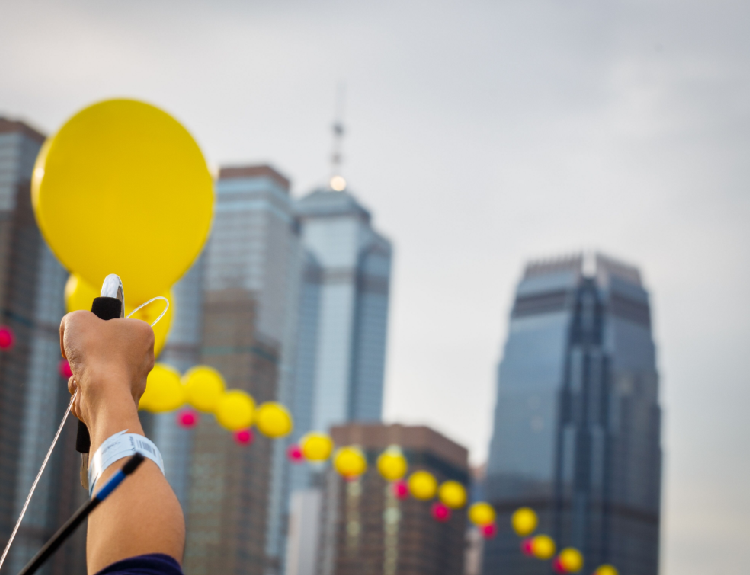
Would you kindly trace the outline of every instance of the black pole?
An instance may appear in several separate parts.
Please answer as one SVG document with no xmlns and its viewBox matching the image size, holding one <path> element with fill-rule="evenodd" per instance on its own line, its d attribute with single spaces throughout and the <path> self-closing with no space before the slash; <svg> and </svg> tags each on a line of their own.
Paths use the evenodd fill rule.
<svg viewBox="0 0 750 575">
<path fill-rule="evenodd" d="M 135 453 L 125 464 L 99 491 L 95 496 L 77 510 L 74 514 L 51 538 L 22 570 L 18 575 L 30 575 L 36 572 L 46 561 L 75 531 L 94 509 L 113 491 L 118 487 L 125 477 L 133 473 L 145 459 L 141 453 Z"/>
</svg>

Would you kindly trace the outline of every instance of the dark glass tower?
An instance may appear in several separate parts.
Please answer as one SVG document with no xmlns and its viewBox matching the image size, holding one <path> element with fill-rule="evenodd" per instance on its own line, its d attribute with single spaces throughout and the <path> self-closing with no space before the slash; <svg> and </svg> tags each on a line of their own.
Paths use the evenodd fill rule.
<svg viewBox="0 0 750 575">
<path fill-rule="evenodd" d="M 581 256 L 529 263 L 518 286 L 503 357 L 498 370 L 498 395 L 487 472 L 487 497 L 497 507 L 500 535 L 486 543 L 483 574 L 535 575 L 552 573 L 550 563 L 525 557 L 519 550 L 519 540 L 507 526 L 512 512 L 520 506 L 530 506 L 539 513 L 539 531 L 553 536 L 559 547 L 573 546 L 583 551 L 586 573 L 603 563 L 611 563 L 623 574 L 656 575 L 658 571 L 661 475 L 660 418 L 657 371 L 648 292 L 643 287 L 638 269 L 599 255 L 588 258 Z"/>
</svg>

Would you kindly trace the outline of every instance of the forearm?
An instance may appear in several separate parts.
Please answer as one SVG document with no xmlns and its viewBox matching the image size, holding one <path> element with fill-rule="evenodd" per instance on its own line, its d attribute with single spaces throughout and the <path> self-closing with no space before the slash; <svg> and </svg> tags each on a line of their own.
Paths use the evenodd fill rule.
<svg viewBox="0 0 750 575">
<path fill-rule="evenodd" d="M 184 521 L 181 508 L 165 477 L 154 462 L 147 459 L 138 471 L 127 479 L 88 520 L 87 559 L 89 573 L 95 573 L 113 562 L 130 557 L 151 553 L 163 553 L 181 561 L 184 543 Z M 106 439 L 121 431 L 143 435 L 143 431 L 134 399 L 125 390 L 124 386 L 106 385 L 114 391 L 105 391 L 102 397 L 92 398 L 87 419 L 92 442 L 91 451 L 92 456 Z M 97 481 L 95 492 L 125 463 L 126 459 L 122 459 L 109 467 Z"/>
</svg>

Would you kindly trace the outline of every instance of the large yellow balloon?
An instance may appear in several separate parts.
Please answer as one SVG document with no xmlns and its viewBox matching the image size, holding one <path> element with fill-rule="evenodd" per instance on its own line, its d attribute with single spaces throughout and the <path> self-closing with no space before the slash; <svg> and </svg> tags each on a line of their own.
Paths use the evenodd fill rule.
<svg viewBox="0 0 750 575">
<path fill-rule="evenodd" d="M 128 301 L 143 302 L 166 291 L 185 273 L 200 252 L 210 230 L 214 199 L 212 179 L 201 151 L 189 132 L 167 113 L 149 104 L 130 99 L 114 99 L 96 103 L 75 114 L 44 145 L 36 161 L 32 179 L 32 202 L 38 224 L 49 246 L 67 269 L 80 275 L 92 286 L 100 286 L 106 274 L 115 273 L 122 277 Z"/>
<path fill-rule="evenodd" d="M 214 412 L 219 399 L 224 393 L 226 385 L 223 378 L 218 371 L 208 366 L 196 366 L 187 371 L 183 377 L 187 401 L 198 410 L 206 412 Z"/>
<path fill-rule="evenodd" d="M 301 438 L 299 444 L 303 454 L 306 459 L 312 461 L 323 461 L 329 458 L 333 448 L 333 441 L 329 436 L 323 433 L 315 432 L 310 432 Z"/>
<path fill-rule="evenodd" d="M 437 489 L 437 481 L 433 475 L 426 471 L 416 471 L 409 476 L 408 483 L 409 491 L 416 499 L 423 500 L 428 500 L 435 496 Z"/>
<path fill-rule="evenodd" d="M 80 310 L 90 310 L 93 300 L 101 294 L 100 289 L 95 289 L 87 283 L 78 275 L 72 274 L 67 281 L 65 289 L 66 307 L 68 312 Z M 171 326 L 174 308 L 174 299 L 171 291 L 160 294 L 170 302 L 166 313 L 153 328 L 155 338 L 154 351 L 155 357 L 158 357 L 166 342 Z M 144 307 L 130 317 L 144 321 L 151 325 L 162 312 L 166 306 L 165 302 L 160 299 Z M 125 316 L 129 315 L 140 304 L 133 306 L 126 299 Z"/>
<path fill-rule="evenodd" d="M 406 459 L 400 449 L 391 447 L 385 450 L 377 459 L 377 467 L 382 477 L 388 481 L 395 481 L 402 478 L 406 474 L 408 467 Z"/>
<path fill-rule="evenodd" d="M 363 474 L 367 469 L 367 462 L 365 457 L 361 450 L 355 447 L 343 447 L 338 449 L 334 457 L 334 467 L 343 477 L 357 477 Z"/>
<path fill-rule="evenodd" d="M 535 530 L 537 523 L 537 517 L 535 512 L 531 509 L 527 507 L 516 509 L 512 516 L 512 526 L 517 535 L 523 537 L 529 535 Z"/>
<path fill-rule="evenodd" d="M 287 435 L 292 431 L 293 427 L 292 417 L 286 408 L 282 405 L 276 402 L 266 402 L 257 409 L 255 416 L 256 423 L 255 424 L 259 431 L 268 437 L 273 438 L 279 438 Z"/>
<path fill-rule="evenodd" d="M 562 566 L 565 568 L 566 572 L 575 573 L 579 572 L 583 567 L 583 556 L 576 548 L 569 547 L 562 550 L 559 555 L 559 559 Z"/>
<path fill-rule="evenodd" d="M 438 494 L 440 501 L 448 507 L 455 509 L 461 508 L 466 504 L 467 494 L 463 485 L 459 482 L 450 480 L 443 483 L 439 489 Z"/>
<path fill-rule="evenodd" d="M 478 502 L 471 505 L 468 512 L 470 521 L 475 524 L 481 526 L 492 524 L 495 520 L 495 510 L 489 503 L 483 502 Z"/>
<path fill-rule="evenodd" d="M 613 566 L 609 565 L 603 565 L 598 567 L 594 573 L 594 575 L 619 575 L 619 571 Z"/>
<path fill-rule="evenodd" d="M 251 424 L 253 419 L 255 404 L 251 396 L 245 392 L 240 390 L 232 390 L 223 394 L 219 399 L 216 405 L 215 414 L 218 423 L 225 428 L 231 431 L 236 431 L 248 428 Z"/>
<path fill-rule="evenodd" d="M 148 375 L 146 389 L 139 403 L 139 408 L 148 410 L 157 413 L 175 410 L 180 407 L 185 403 L 185 392 L 180 379 L 180 374 L 173 368 L 165 364 L 157 363 Z"/>
<path fill-rule="evenodd" d="M 554 541 L 548 535 L 538 535 L 532 538 L 532 550 L 535 557 L 544 560 L 550 559 L 555 554 L 556 546 Z"/>
</svg>

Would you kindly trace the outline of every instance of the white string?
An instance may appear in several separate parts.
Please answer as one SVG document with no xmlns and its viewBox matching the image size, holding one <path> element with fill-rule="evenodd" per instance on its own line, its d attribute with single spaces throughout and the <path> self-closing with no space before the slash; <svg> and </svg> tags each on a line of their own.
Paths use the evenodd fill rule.
<svg viewBox="0 0 750 575">
<path fill-rule="evenodd" d="M 158 323 L 166 313 L 169 308 L 169 302 L 167 298 L 162 296 L 157 296 L 146 302 L 142 304 L 135 309 L 125 317 L 129 318 L 135 313 L 144 307 L 153 302 L 157 300 L 162 300 L 166 302 L 166 307 L 162 312 L 151 325 L 152 327 Z"/>
<path fill-rule="evenodd" d="M 4 563 L 28 507 L 31 499 L 60 435 L 68 416 L 69 415 L 78 392 L 76 391 L 72 397 L 61 423 L 57 431 L 33 483 L 23 506 L 19 517 L 15 525 L 11 535 L 0 559 L 0 570 Z M 169 308 L 169 302 L 167 298 L 162 296 L 157 296 L 139 306 L 128 315 L 128 318 L 145 306 L 157 300 L 164 300 L 167 306 L 151 325 L 152 327 L 158 323 L 166 313 Z"/>
<path fill-rule="evenodd" d="M 0 559 L 0 568 L 1 568 L 9 552 L 11 546 L 24 516 L 30 503 L 33 494 L 47 464 L 53 450 L 57 442 L 77 395 L 77 390 L 73 395 L 66 411 L 60 424 L 49 449 L 38 472 L 23 506 L 19 517 L 17 521 L 7 544 Z"/>
</svg>

